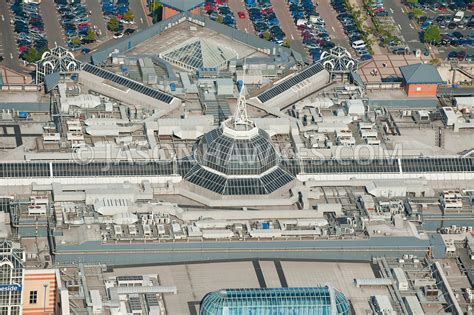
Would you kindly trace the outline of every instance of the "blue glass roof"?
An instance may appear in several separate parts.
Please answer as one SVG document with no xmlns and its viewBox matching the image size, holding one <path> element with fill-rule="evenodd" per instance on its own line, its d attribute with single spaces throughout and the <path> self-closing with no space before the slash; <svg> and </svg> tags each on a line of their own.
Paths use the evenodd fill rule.
<svg viewBox="0 0 474 315">
<path fill-rule="evenodd" d="M 331 292 L 329 287 L 308 287 L 306 288 L 260 288 L 238 289 L 224 289 L 208 293 L 201 302 L 200 315 L 241 314 L 251 314 L 255 315 L 264 314 L 305 314 L 310 315 L 333 314 L 333 307 L 336 307 L 336 314 L 351 314 L 350 303 L 342 293 L 337 290 L 333 289 L 334 299 L 334 306 L 331 302 Z"/>
</svg>

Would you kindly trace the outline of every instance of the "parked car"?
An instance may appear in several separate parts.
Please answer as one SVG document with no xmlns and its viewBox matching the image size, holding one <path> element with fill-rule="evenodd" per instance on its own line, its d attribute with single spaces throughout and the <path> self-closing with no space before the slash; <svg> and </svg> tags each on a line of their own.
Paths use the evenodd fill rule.
<svg viewBox="0 0 474 315">
<path fill-rule="evenodd" d="M 452 51 L 448 53 L 447 59 L 452 61 L 453 60 L 457 60 L 457 53 L 456 51 Z"/>
<path fill-rule="evenodd" d="M 358 40 L 354 42 L 353 41 L 351 45 L 352 47 L 352 48 L 356 49 L 361 48 L 365 48 L 366 46 L 365 42 L 362 40 Z"/>
</svg>

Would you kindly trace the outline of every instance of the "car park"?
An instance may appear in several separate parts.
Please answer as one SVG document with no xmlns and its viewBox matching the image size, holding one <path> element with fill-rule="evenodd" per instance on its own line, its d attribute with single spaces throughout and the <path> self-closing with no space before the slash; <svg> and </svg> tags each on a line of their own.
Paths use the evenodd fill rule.
<svg viewBox="0 0 474 315">
<path fill-rule="evenodd" d="M 244 1 L 247 8 L 248 16 L 253 25 L 257 35 L 262 38 L 265 38 L 275 43 L 280 44 L 284 44 L 284 39 L 286 35 L 280 27 L 280 23 L 273 9 L 272 4 L 270 0 L 259 0 L 255 1 Z"/>
<path fill-rule="evenodd" d="M 322 51 L 334 47 L 334 43 L 332 41 L 326 28 L 326 24 L 324 20 L 317 11 L 313 1 L 309 0 L 288 0 L 288 8 L 295 23 L 303 38 L 302 44 L 309 50 L 310 55 L 314 61 L 319 60 Z"/>
<path fill-rule="evenodd" d="M 228 0 L 214 0 L 210 1 L 207 1 L 204 5 L 205 10 L 210 19 L 215 21 L 219 21 L 224 24 L 231 27 L 236 27 L 235 17 L 233 13 L 228 5 Z M 239 18 L 245 18 L 245 12 L 239 12 Z M 243 17 L 240 13 L 244 13 Z"/>
<path fill-rule="evenodd" d="M 93 42 L 93 41 L 89 39 L 87 35 L 91 30 L 95 32 L 91 25 L 86 6 L 79 1 L 55 0 L 56 8 L 61 18 L 61 24 L 64 30 L 68 47 L 72 50 L 80 50 L 86 44 Z"/>
<path fill-rule="evenodd" d="M 44 23 L 39 10 L 39 5 L 36 3 L 25 3 L 20 0 L 11 1 L 10 9 L 12 13 L 12 17 L 11 21 L 16 37 L 16 41 L 20 58 L 24 58 L 29 48 L 34 48 L 41 53 L 48 48 L 48 44 L 44 30 Z"/>
</svg>

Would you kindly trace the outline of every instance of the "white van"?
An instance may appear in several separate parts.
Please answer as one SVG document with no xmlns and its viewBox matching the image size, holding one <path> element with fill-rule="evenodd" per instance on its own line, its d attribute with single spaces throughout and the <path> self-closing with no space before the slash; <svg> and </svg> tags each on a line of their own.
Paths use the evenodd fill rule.
<svg viewBox="0 0 474 315">
<path fill-rule="evenodd" d="M 456 12 L 456 13 L 453 18 L 453 22 L 458 23 L 462 21 L 465 15 L 464 11 L 460 11 Z"/>
<path fill-rule="evenodd" d="M 307 20 L 305 19 L 298 19 L 296 23 L 297 26 L 304 25 L 308 24 L 307 23 Z"/>
<path fill-rule="evenodd" d="M 357 40 L 352 43 L 352 48 L 357 49 L 365 48 L 366 46 L 364 41 L 362 40 Z"/>
</svg>

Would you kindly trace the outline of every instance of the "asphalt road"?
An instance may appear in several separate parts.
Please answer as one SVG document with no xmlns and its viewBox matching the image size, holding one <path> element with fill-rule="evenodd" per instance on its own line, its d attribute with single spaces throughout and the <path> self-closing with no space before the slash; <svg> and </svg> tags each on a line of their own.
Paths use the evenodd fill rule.
<svg viewBox="0 0 474 315">
<path fill-rule="evenodd" d="M 0 1 L 0 55 L 3 55 L 4 59 L 0 64 L 7 66 L 9 68 L 19 72 L 23 72 L 24 70 L 20 65 L 20 61 L 18 57 L 18 52 L 16 43 L 12 27 L 10 23 L 11 16 L 10 15 L 10 11 L 8 5 L 5 1 Z"/>
<path fill-rule="evenodd" d="M 249 18 L 247 9 L 244 3 L 244 0 L 236 0 L 232 1 L 229 1 L 228 4 L 231 10 L 234 14 L 236 21 L 236 25 L 238 30 L 251 34 L 255 34 L 255 30 L 253 25 Z M 238 15 L 240 11 L 245 13 L 245 15 L 246 15 L 244 19 L 240 19 Z"/>
<path fill-rule="evenodd" d="M 142 1 L 140 0 L 131 0 L 133 1 L 129 1 L 129 5 L 130 11 L 131 9 L 134 14 L 135 18 L 135 22 L 139 29 L 144 29 L 149 26 L 149 23 L 147 15 L 147 10 Z"/>
<path fill-rule="evenodd" d="M 101 33 L 102 35 L 98 38 L 102 40 L 106 38 L 107 34 L 107 30 L 105 21 L 102 12 L 101 6 L 98 0 L 85 0 L 85 3 L 88 9 L 92 14 L 88 17 L 90 17 L 91 24 L 96 26 Z"/>
<path fill-rule="evenodd" d="M 46 36 L 47 36 L 49 49 L 57 46 L 61 46 L 66 47 L 66 44 L 64 32 L 62 25 L 60 25 L 60 18 L 56 8 L 53 1 L 42 1 L 40 5 L 40 11 L 43 18 Z"/>
<path fill-rule="evenodd" d="M 400 0 L 384 0 L 384 6 L 391 16 L 392 15 L 400 30 L 403 37 L 411 52 L 415 51 L 417 49 L 421 49 L 422 51 L 426 48 L 424 44 L 420 42 L 418 31 L 410 20 L 406 11 L 406 7 L 402 4 Z"/>
</svg>

